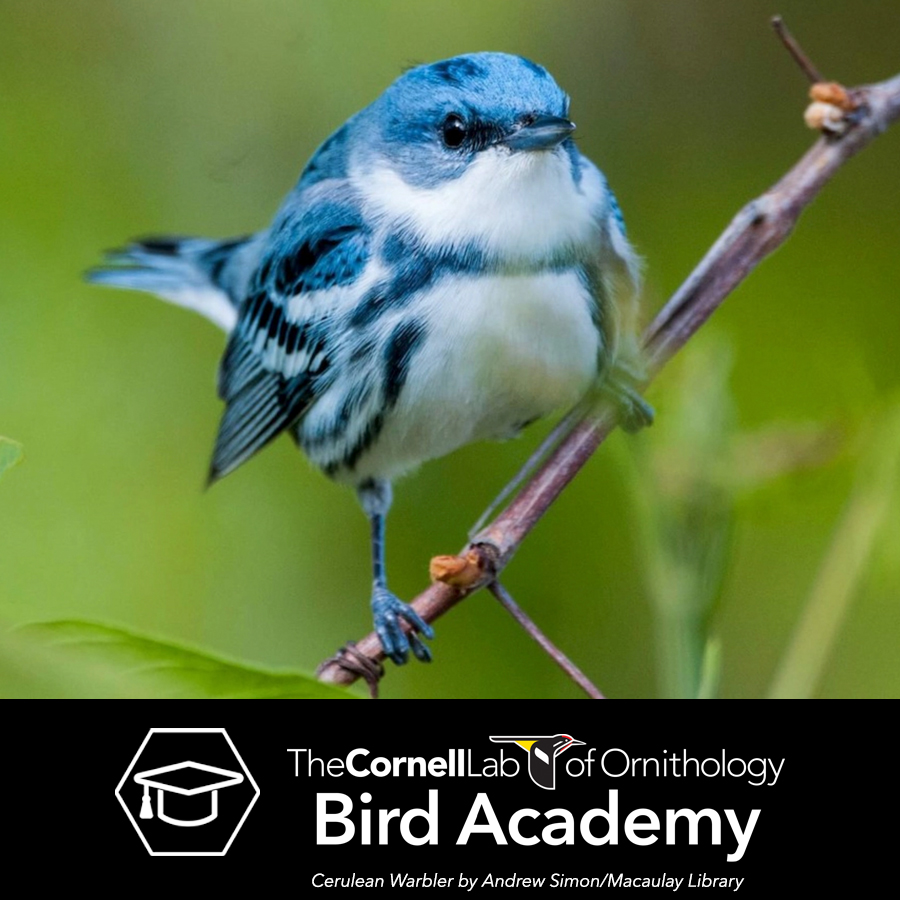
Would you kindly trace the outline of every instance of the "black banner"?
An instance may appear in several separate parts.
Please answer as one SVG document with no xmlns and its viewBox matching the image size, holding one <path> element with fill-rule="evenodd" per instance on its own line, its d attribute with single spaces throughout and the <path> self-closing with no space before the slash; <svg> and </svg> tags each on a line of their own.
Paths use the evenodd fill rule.
<svg viewBox="0 0 900 900">
<path fill-rule="evenodd" d="M 280 879 L 298 893 L 401 887 L 477 894 L 489 890 L 636 888 L 683 892 L 695 888 L 757 896 L 776 888 L 862 887 L 884 866 L 877 844 L 887 837 L 876 813 L 891 810 L 893 756 L 861 706 L 814 705 L 610 703 L 448 704 L 324 703 L 266 704 L 145 702 L 125 705 L 68 704 L 38 726 L 8 723 L 6 732 L 30 735 L 20 744 L 28 789 L 15 794 L 14 818 L 40 837 L 34 849 L 65 872 L 72 866 L 126 865 L 141 886 L 162 888 L 201 872 L 211 888 L 236 888 L 238 878 Z M 27 708 L 6 704 L 10 719 Z"/>
</svg>

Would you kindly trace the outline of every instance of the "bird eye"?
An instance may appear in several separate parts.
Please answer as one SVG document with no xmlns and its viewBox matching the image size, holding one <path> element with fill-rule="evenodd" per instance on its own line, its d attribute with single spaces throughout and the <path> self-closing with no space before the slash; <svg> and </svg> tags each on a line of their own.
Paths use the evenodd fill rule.
<svg viewBox="0 0 900 900">
<path fill-rule="evenodd" d="M 455 149 L 461 147 L 467 136 L 467 131 L 463 119 L 459 116 L 455 114 L 451 114 L 445 120 L 442 127 L 442 138 L 444 143 L 448 148 Z"/>
</svg>

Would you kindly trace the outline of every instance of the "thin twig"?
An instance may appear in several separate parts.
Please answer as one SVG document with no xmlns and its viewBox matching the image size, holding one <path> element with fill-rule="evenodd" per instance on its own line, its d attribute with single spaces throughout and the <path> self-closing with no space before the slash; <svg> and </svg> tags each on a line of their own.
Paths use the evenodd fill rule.
<svg viewBox="0 0 900 900">
<path fill-rule="evenodd" d="M 824 82 L 825 78 L 804 51 L 788 29 L 780 15 L 772 16 L 771 24 L 776 33 L 798 65 L 812 84 Z"/>
<path fill-rule="evenodd" d="M 487 588 L 522 627 L 575 683 L 581 687 L 592 699 L 606 699 L 600 691 L 581 671 L 571 660 L 551 642 L 516 602 L 504 587 L 497 581 L 492 581 Z"/>
<path fill-rule="evenodd" d="M 887 81 L 852 91 L 860 103 L 841 137 L 822 137 L 774 187 L 744 207 L 647 329 L 643 339 L 648 359 L 648 382 L 718 308 L 727 296 L 759 263 L 786 240 L 803 210 L 842 166 L 900 117 L 900 74 Z M 614 413 L 610 410 L 578 424 L 498 517 L 472 539 L 464 551 L 482 554 L 491 564 L 485 567 L 484 577 L 462 587 L 435 583 L 416 598 L 412 605 L 425 621 L 432 622 L 478 588 L 488 585 L 512 558 L 524 538 L 616 425 Z M 325 682 L 348 684 L 356 680 L 353 673 L 327 661 L 320 669 L 319 676 Z M 377 636 L 372 632 L 355 645 L 358 651 L 378 660 L 384 657 Z"/>
<path fill-rule="evenodd" d="M 473 538 L 493 516 L 496 511 L 503 505 L 548 456 L 568 435 L 576 423 L 585 416 L 585 410 L 577 406 L 554 427 L 515 475 L 492 501 L 469 531 L 469 538 Z"/>
</svg>

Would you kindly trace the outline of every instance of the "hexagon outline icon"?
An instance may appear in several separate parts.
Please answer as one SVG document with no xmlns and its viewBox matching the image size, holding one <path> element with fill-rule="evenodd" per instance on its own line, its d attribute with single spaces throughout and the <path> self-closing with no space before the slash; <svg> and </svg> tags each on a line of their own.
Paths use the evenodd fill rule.
<svg viewBox="0 0 900 900">
<path fill-rule="evenodd" d="M 150 856 L 225 856 L 260 795 L 260 789 L 243 760 L 225 728 L 162 728 L 154 727 L 149 730 L 115 789 L 115 795 Z M 239 764 L 241 769 L 254 789 L 253 797 L 223 849 L 219 851 L 154 851 L 147 840 L 122 797 L 120 791 L 127 781 L 148 742 L 153 734 L 165 734 L 179 733 L 202 734 L 218 733 L 224 737 Z"/>
</svg>

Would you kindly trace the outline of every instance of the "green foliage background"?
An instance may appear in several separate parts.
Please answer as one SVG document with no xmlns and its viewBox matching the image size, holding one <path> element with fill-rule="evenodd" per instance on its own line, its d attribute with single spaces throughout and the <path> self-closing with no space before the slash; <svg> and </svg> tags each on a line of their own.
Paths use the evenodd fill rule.
<svg viewBox="0 0 900 900">
<path fill-rule="evenodd" d="M 801 123 L 806 84 L 768 29 L 768 15 L 780 11 L 823 70 L 853 85 L 897 72 L 900 8 L 896 2 L 650 2 L 267 0 L 0 1 L 0 433 L 21 442 L 26 458 L 0 482 L 0 620 L 8 624 L 79 619 L 113 624 L 261 666 L 309 671 L 340 644 L 369 631 L 367 528 L 351 494 L 325 481 L 284 438 L 208 493 L 201 489 L 220 412 L 213 380 L 224 337 L 207 322 L 145 295 L 106 291 L 81 284 L 79 273 L 133 234 L 172 233 L 228 236 L 263 227 L 319 142 L 410 64 L 483 48 L 522 53 L 546 65 L 571 96 L 582 148 L 606 170 L 646 265 L 645 306 L 654 311 L 683 279 L 737 209 L 783 174 L 813 139 Z M 850 164 L 812 207 L 787 245 L 747 281 L 651 390 L 659 424 L 633 439 L 616 434 L 538 528 L 507 572 L 507 586 L 549 634 L 610 696 L 812 694 L 830 697 L 899 694 L 900 528 L 896 471 L 900 393 L 900 130 L 894 130 Z M 383 693 L 399 697 L 576 697 L 578 693 L 485 592 L 439 621 L 434 664 L 390 671 Z M 515 443 L 470 447 L 402 481 L 389 527 L 389 570 L 395 591 L 409 597 L 425 586 L 429 556 L 458 549 L 469 526 L 542 435 L 540 426 Z M 0 694 L 105 693 L 100 687 L 76 689 L 88 651 L 63 657 L 15 631 L 0 643 Z"/>
</svg>

